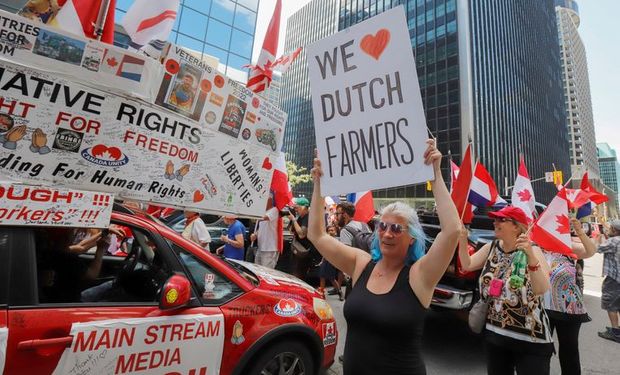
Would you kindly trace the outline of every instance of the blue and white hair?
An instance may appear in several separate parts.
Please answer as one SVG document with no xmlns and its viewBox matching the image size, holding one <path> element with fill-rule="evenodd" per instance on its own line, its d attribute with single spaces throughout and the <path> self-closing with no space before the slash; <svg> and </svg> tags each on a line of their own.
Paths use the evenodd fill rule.
<svg viewBox="0 0 620 375">
<path fill-rule="evenodd" d="M 416 211 L 408 205 L 402 202 L 394 202 L 385 207 L 381 212 L 381 216 L 388 214 L 401 217 L 407 220 L 408 233 L 415 239 L 414 243 L 408 248 L 405 264 L 411 265 L 425 255 L 426 246 L 428 239 L 421 226 Z M 382 258 L 378 233 L 377 234 L 378 228 L 374 232 L 371 247 L 371 252 L 372 260 L 376 262 Z"/>
</svg>

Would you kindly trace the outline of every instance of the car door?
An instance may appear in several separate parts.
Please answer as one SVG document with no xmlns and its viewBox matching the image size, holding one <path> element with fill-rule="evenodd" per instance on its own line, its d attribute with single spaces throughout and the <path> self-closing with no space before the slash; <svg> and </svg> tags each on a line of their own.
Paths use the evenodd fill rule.
<svg viewBox="0 0 620 375">
<path fill-rule="evenodd" d="M 8 338 L 7 309 L 8 308 L 7 301 L 7 296 L 9 288 L 8 279 L 8 267 L 9 257 L 7 244 L 8 238 L 8 231 L 0 231 L 0 374 L 3 373 L 4 365 L 6 357 L 6 346 Z"/>
<path fill-rule="evenodd" d="M 131 250 L 120 267 L 117 258 L 107 254 L 98 258 L 97 250 L 69 256 L 70 264 L 53 269 L 54 263 L 47 260 L 65 257 L 54 248 L 53 229 L 38 228 L 19 231 L 19 245 L 9 249 L 12 254 L 21 253 L 20 262 L 11 274 L 11 283 L 20 282 L 24 295 L 13 294 L 9 297 L 8 326 L 11 333 L 8 341 L 5 374 L 49 374 L 62 366 L 62 372 L 81 373 L 99 373 L 103 372 L 122 373 L 157 368 L 165 370 L 170 366 L 177 368 L 191 366 L 187 362 L 178 364 L 182 357 L 172 349 L 163 349 L 161 340 L 181 337 L 173 334 L 172 327 L 192 318 L 196 321 L 223 321 L 221 310 L 216 306 L 202 306 L 194 288 L 191 292 L 193 297 L 191 307 L 169 311 L 160 310 L 158 292 L 170 276 L 186 272 L 168 243 L 144 223 L 138 227 L 121 221 L 116 224 L 132 228 L 134 239 Z M 85 277 L 98 259 L 102 259 L 98 269 L 119 270 L 114 280 Z M 221 336 L 212 351 L 221 356 L 212 361 L 221 361 L 224 329 L 217 324 L 209 325 L 209 336 Z M 71 284 L 72 276 L 79 286 L 77 294 L 67 290 L 77 289 Z M 102 363 L 107 355 L 111 368 L 102 369 Z M 193 341 L 185 328 L 183 332 L 190 345 Z M 74 271 L 88 266 L 85 272 Z"/>
</svg>

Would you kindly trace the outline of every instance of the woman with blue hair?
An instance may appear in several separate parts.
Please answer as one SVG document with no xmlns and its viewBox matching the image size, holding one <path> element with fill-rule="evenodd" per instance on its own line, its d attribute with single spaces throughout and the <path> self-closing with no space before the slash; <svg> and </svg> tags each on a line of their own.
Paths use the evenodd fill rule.
<svg viewBox="0 0 620 375">
<path fill-rule="evenodd" d="M 320 161 L 315 159 L 312 173 L 314 188 L 310 214 L 308 237 L 323 256 L 336 267 L 345 273 L 352 276 L 353 288 L 344 305 L 344 314 L 348 327 L 344 355 L 344 374 L 362 375 L 367 374 L 425 374 L 426 372 L 420 349 L 425 315 L 430 305 L 434 289 L 448 266 L 454 254 L 461 224 L 457 211 L 443 180 L 440 168 L 442 154 L 436 149 L 434 140 L 427 140 L 428 147 L 424 154 L 425 163 L 434 167 L 435 179 L 431 187 L 436 201 L 441 230 L 425 256 L 426 239 L 414 209 L 401 202 L 393 203 L 384 208 L 376 228 L 371 254 L 356 248 L 345 245 L 325 232 L 323 199 L 321 195 L 320 180 L 322 173 Z"/>
</svg>

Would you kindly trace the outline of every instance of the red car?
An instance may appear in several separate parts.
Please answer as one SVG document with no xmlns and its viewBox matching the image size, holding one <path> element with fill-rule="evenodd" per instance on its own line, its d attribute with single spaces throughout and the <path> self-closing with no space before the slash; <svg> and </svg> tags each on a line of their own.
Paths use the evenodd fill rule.
<svg viewBox="0 0 620 375">
<path fill-rule="evenodd" d="M 316 374 L 333 364 L 338 334 L 331 308 L 312 287 L 287 274 L 243 262 L 231 262 L 208 253 L 163 225 L 141 214 L 113 212 L 112 223 L 129 228 L 134 235 L 126 257 L 107 255 L 106 250 L 74 251 L 69 245 L 75 242 L 76 229 L 0 226 L 0 374 L 4 363 L 4 374 L 123 374 L 127 373 L 183 375 L 280 373 L 293 374 Z"/>
</svg>

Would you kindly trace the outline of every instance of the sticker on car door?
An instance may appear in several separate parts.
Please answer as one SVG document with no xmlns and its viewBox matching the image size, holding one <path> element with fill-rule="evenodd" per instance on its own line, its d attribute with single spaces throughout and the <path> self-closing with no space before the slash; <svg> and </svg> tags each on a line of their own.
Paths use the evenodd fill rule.
<svg viewBox="0 0 620 375">
<path fill-rule="evenodd" d="M 73 324 L 71 330 L 73 340 L 70 347 L 66 348 L 53 374 L 124 374 L 138 372 L 142 374 L 154 374 L 171 373 L 183 375 L 192 373 L 199 374 L 219 374 L 222 358 L 224 338 L 224 319 L 222 315 L 192 315 L 154 318 L 119 319 Z"/>
</svg>

